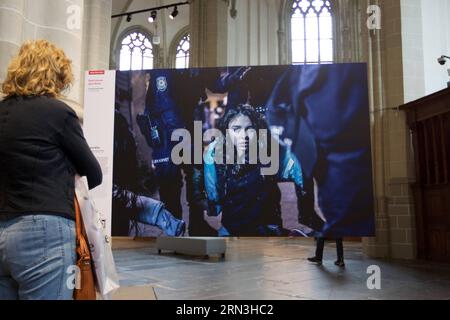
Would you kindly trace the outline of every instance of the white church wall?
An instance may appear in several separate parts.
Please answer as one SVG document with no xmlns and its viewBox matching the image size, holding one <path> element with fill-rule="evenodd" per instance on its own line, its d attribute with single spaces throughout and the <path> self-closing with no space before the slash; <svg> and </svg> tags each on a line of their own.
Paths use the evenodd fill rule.
<svg viewBox="0 0 450 320">
<path fill-rule="evenodd" d="M 447 87 L 447 82 L 450 81 L 447 71 L 450 67 L 450 63 L 447 62 L 446 66 L 442 66 L 437 63 L 437 58 L 442 55 L 450 56 L 450 2 L 447 0 L 437 0 L 431 1 L 421 0 L 423 35 L 423 52 L 424 66 L 425 88 L 425 94 L 427 95 Z"/>
</svg>

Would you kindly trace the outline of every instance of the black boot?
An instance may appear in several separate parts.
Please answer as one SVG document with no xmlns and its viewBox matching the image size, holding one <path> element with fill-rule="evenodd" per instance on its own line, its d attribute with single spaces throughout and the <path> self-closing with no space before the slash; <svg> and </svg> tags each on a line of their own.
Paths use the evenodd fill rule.
<svg viewBox="0 0 450 320">
<path fill-rule="evenodd" d="M 338 259 L 334 264 L 339 267 L 344 268 L 345 266 L 344 260 L 342 259 Z"/>
<path fill-rule="evenodd" d="M 323 265 L 322 264 L 322 260 L 316 257 L 311 257 L 306 259 L 309 260 L 307 261 L 314 263 L 319 266 Z"/>
</svg>

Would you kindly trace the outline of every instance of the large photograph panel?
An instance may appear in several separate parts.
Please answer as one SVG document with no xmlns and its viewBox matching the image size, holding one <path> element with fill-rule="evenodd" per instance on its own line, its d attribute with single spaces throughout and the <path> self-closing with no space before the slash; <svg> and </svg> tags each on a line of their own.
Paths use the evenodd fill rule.
<svg viewBox="0 0 450 320">
<path fill-rule="evenodd" d="M 374 236 L 374 220 L 369 115 L 366 64 L 331 64 L 323 65 L 211 68 L 175 70 L 117 71 L 116 80 L 112 230 L 113 236 L 316 236 Z"/>
</svg>

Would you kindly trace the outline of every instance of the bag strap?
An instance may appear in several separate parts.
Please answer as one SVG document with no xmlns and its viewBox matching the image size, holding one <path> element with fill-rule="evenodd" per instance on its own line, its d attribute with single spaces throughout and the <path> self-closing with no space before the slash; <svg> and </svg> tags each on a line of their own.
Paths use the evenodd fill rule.
<svg viewBox="0 0 450 320">
<path fill-rule="evenodd" d="M 76 227 L 76 237 L 78 243 L 82 235 L 82 227 L 81 216 L 81 212 L 77 196 L 75 193 L 74 201 L 75 209 Z"/>
<path fill-rule="evenodd" d="M 90 260 L 90 251 L 89 246 L 87 242 L 86 235 L 84 229 L 84 225 L 81 213 L 81 211 L 77 196 L 75 195 L 74 201 L 75 207 L 76 229 L 76 233 L 77 251 L 80 258 L 84 260 Z"/>
</svg>

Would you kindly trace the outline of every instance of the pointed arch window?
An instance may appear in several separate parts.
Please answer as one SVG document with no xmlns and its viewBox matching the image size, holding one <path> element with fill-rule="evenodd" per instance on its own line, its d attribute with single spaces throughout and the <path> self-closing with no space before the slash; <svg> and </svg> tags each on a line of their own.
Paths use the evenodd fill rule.
<svg viewBox="0 0 450 320">
<path fill-rule="evenodd" d="M 182 37 L 176 49 L 175 62 L 175 67 L 178 69 L 189 68 L 190 50 L 190 36 L 191 35 L 187 34 L 186 35 Z"/>
<path fill-rule="evenodd" d="M 137 31 L 133 31 L 126 35 L 121 42 L 120 53 L 119 69 L 122 71 L 131 70 L 140 70 L 153 69 L 154 65 L 154 60 L 153 47 L 151 42 L 149 38 L 141 32 Z"/>
<path fill-rule="evenodd" d="M 291 7 L 289 8 L 291 15 L 291 48 L 292 64 L 332 63 L 334 59 L 333 19 L 330 0 L 294 0 Z"/>
</svg>

